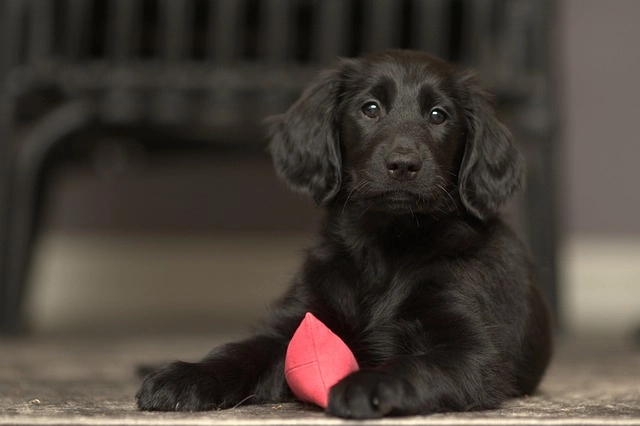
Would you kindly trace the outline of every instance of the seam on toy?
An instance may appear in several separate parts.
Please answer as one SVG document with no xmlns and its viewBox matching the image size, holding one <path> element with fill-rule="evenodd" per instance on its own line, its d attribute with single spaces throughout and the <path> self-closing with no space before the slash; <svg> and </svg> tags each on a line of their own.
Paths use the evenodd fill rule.
<svg viewBox="0 0 640 426">
<path fill-rule="evenodd" d="M 319 361 L 316 344 L 313 332 L 312 333 L 311 327 L 312 323 L 308 324 L 308 328 L 309 334 L 311 338 L 315 357 L 316 360 Z M 324 389 L 327 389 L 326 383 L 323 374 L 322 370 L 320 367 L 320 362 L 317 362 L 317 367 L 322 384 Z"/>
<path fill-rule="evenodd" d="M 286 372 L 287 375 L 290 372 L 292 372 L 304 367 L 308 366 L 312 364 L 316 364 L 318 363 L 317 360 L 313 360 L 315 361 L 310 361 L 306 363 L 299 365 L 293 368 L 288 369 Z"/>
</svg>

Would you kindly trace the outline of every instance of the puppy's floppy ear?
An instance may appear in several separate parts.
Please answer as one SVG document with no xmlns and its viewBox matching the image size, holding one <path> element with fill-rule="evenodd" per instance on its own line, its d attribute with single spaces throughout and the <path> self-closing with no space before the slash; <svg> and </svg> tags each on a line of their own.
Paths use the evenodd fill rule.
<svg viewBox="0 0 640 426">
<path fill-rule="evenodd" d="M 286 113 L 270 119 L 271 140 L 269 148 L 276 171 L 294 190 L 311 195 L 318 204 L 324 204 L 333 198 L 338 191 L 341 184 L 341 162 L 339 142 L 337 112 L 342 82 L 340 64 L 335 68 L 323 71 L 312 81 L 299 98 Z"/>
<path fill-rule="evenodd" d="M 459 188 L 462 201 L 467 210 L 480 219 L 486 219 L 497 214 L 499 208 L 519 190 L 524 184 L 526 172 L 526 164 L 524 158 L 514 144 L 512 135 L 508 129 L 497 119 L 491 96 L 481 88 L 474 75 L 466 74 L 460 79 L 460 84 L 468 126 L 467 143 L 461 165 L 459 179 Z"/>
</svg>

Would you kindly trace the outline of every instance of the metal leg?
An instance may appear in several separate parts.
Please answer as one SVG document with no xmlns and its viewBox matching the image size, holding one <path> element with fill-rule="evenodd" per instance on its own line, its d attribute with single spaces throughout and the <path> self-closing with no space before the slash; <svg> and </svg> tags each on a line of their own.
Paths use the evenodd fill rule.
<svg viewBox="0 0 640 426">
<path fill-rule="evenodd" d="M 15 165 L 15 159 L 10 131 L 10 117 L 12 113 L 12 105 L 11 98 L 5 96 L 0 98 L 0 334 L 16 332 L 18 328 L 17 324 L 18 312 L 17 304 L 14 295 L 14 286 L 8 280 L 10 260 L 10 218 L 12 214 L 11 209 L 13 205 L 11 197 L 11 191 L 13 180 L 13 172 Z"/>
<path fill-rule="evenodd" d="M 535 278 L 544 295 L 555 318 L 557 330 L 562 328 L 560 313 L 557 258 L 558 242 L 558 231 L 556 197 L 555 189 L 557 185 L 555 170 L 554 153 L 548 151 L 553 151 L 553 140 L 551 132 L 546 132 L 545 137 L 536 136 L 527 142 L 535 146 L 529 153 L 530 157 L 528 180 L 528 188 L 526 198 L 526 224 L 529 243 L 534 260 Z"/>
<path fill-rule="evenodd" d="M 3 175 L 0 179 L 0 334 L 6 334 L 18 332 L 18 303 L 15 296 L 15 286 L 8 280 L 8 270 L 10 262 L 9 215 L 10 215 L 11 201 L 9 195 L 9 161 L 4 160 L 2 166 L 2 171 Z"/>
<path fill-rule="evenodd" d="M 64 140 L 67 136 L 86 126 L 94 115 L 93 104 L 83 101 L 77 101 L 60 106 L 47 115 L 35 125 L 32 130 L 19 144 L 16 154 L 14 172 L 10 181 L 8 204 L 4 210 L 6 217 L 4 231 L 0 288 L 0 306 L 2 310 L 0 320 L 0 332 L 6 334 L 20 332 L 24 326 L 21 316 L 21 307 L 25 293 L 28 271 L 32 255 L 33 242 L 36 236 L 36 226 L 39 216 L 37 208 L 40 186 L 38 179 L 42 167 L 52 147 Z"/>
</svg>

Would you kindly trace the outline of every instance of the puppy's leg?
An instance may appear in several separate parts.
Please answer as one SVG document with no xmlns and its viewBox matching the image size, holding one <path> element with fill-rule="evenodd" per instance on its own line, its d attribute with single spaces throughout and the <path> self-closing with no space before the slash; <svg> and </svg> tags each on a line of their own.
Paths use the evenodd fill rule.
<svg viewBox="0 0 640 426">
<path fill-rule="evenodd" d="M 441 362 L 434 362 L 434 358 L 415 356 L 398 360 L 395 364 L 376 369 L 364 369 L 350 375 L 341 381 L 330 390 L 328 413 L 339 417 L 360 419 L 377 418 L 389 415 L 403 415 L 426 414 L 445 411 L 462 411 L 495 407 L 506 398 L 509 391 L 509 384 L 496 377 L 490 377 L 491 373 L 500 376 L 495 370 L 483 372 L 475 367 L 470 368 L 454 362 L 450 363 L 445 359 Z"/>
<path fill-rule="evenodd" d="M 283 367 L 286 348 L 286 343 L 274 337 L 257 336 L 244 341 L 225 345 L 213 351 L 201 361 L 196 363 L 175 362 L 147 376 L 136 396 L 139 409 L 153 411 L 196 411 L 229 408 L 246 401 L 252 403 L 281 400 L 287 397 L 289 391 L 285 383 Z"/>
<path fill-rule="evenodd" d="M 426 414 L 445 411 L 459 411 L 495 407 L 508 397 L 515 394 L 513 359 L 506 358 L 504 349 L 498 349 L 491 330 L 497 328 L 481 321 L 469 310 L 462 314 L 457 314 L 446 309 L 431 309 L 419 319 L 423 330 L 416 329 L 415 334 L 406 337 L 414 344 L 402 348 L 385 363 L 374 368 L 365 368 L 346 377 L 330 390 L 328 412 L 339 417 L 354 418 L 374 418 L 392 415 Z"/>
</svg>

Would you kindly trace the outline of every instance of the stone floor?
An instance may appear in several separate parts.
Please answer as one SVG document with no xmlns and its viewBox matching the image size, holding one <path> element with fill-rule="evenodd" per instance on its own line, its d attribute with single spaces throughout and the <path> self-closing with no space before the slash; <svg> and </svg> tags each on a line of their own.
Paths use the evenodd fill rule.
<svg viewBox="0 0 640 426">
<path fill-rule="evenodd" d="M 136 366 L 175 359 L 195 360 L 209 350 L 211 346 L 226 339 L 204 335 L 186 338 L 166 336 L 82 338 L 78 337 L 0 339 L 0 424 L 95 425 L 173 424 L 180 425 L 254 425 L 283 424 L 322 425 L 349 423 L 327 416 L 318 409 L 301 404 L 271 404 L 256 406 L 243 406 L 230 410 L 200 413 L 145 413 L 136 411 L 133 398 L 140 379 L 136 374 Z M 538 393 L 534 396 L 510 401 L 498 410 L 389 419 L 359 424 L 474 425 L 486 424 L 515 425 L 594 425 L 599 424 L 640 425 L 640 348 L 633 345 L 631 339 L 611 338 L 560 339 L 553 363 Z"/>
</svg>

